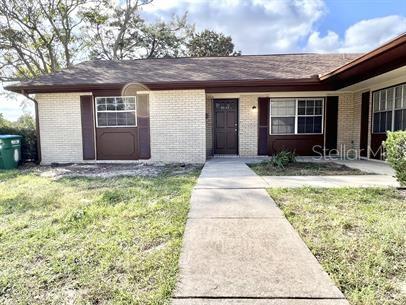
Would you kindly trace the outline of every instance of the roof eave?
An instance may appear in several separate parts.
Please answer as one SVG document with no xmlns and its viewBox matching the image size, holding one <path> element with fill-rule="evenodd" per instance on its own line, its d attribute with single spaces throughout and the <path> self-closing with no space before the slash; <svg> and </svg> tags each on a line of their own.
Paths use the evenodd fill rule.
<svg viewBox="0 0 406 305">
<path fill-rule="evenodd" d="M 204 89 L 210 92 L 217 92 L 215 91 L 223 92 L 225 88 L 234 88 L 233 91 L 237 90 L 240 92 L 248 90 L 255 90 L 256 86 L 260 92 L 264 90 L 260 88 L 267 88 L 302 87 L 305 89 L 306 87 L 313 88 L 322 85 L 319 79 L 315 77 L 300 79 L 283 79 L 261 80 L 256 79 L 250 80 L 227 80 L 205 81 L 162 82 L 146 82 L 142 84 L 151 90 L 171 90 L 194 89 Z M 127 84 L 123 83 L 104 83 L 102 84 L 71 84 L 67 85 L 63 84 L 59 85 L 12 85 L 4 87 L 6 90 L 21 93 L 23 92 L 27 94 L 38 93 L 51 93 L 74 92 L 87 92 L 97 90 L 122 89 Z"/>
<path fill-rule="evenodd" d="M 337 83 L 335 87 L 338 89 L 353 83 L 384 73 L 402 66 L 406 64 L 406 44 L 406 34 L 402 34 L 385 44 L 367 53 L 344 65 L 330 72 L 320 76 L 322 82 L 336 81 L 338 80 L 343 82 L 341 83 Z"/>
</svg>

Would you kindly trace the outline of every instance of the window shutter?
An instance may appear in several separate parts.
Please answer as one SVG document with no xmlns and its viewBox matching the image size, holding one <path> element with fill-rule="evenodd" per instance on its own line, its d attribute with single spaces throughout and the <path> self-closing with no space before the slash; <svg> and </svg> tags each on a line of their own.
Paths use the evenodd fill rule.
<svg viewBox="0 0 406 305">
<path fill-rule="evenodd" d="M 80 96 L 81 112 L 82 135 L 83 157 L 84 160 L 95 160 L 94 132 L 93 97 L 89 95 L 84 96 Z"/>
<path fill-rule="evenodd" d="M 148 159 L 151 157 L 150 150 L 150 127 L 149 104 L 149 94 L 138 94 L 137 97 L 137 119 L 138 131 L 139 159 Z"/>
</svg>

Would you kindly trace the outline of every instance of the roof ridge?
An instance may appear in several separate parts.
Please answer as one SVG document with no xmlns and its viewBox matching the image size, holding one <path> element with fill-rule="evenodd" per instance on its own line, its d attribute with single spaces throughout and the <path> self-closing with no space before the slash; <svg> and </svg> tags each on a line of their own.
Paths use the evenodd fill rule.
<svg viewBox="0 0 406 305">
<path fill-rule="evenodd" d="M 202 57 L 194 56 L 167 57 L 151 58 L 146 58 L 124 59 L 92 59 L 81 62 L 76 65 L 88 62 L 129 62 L 138 61 L 161 60 L 165 60 L 172 61 L 170 60 L 189 59 L 194 59 L 198 60 L 203 59 L 236 59 L 246 57 L 267 57 L 290 56 L 302 56 L 307 55 L 326 56 L 330 56 L 332 55 L 337 56 L 342 55 L 343 57 L 348 56 L 361 55 L 365 53 L 353 52 L 355 53 L 325 53 L 305 52 L 300 53 L 283 53 L 261 54 L 247 54 L 235 56 L 200 56 Z"/>
</svg>

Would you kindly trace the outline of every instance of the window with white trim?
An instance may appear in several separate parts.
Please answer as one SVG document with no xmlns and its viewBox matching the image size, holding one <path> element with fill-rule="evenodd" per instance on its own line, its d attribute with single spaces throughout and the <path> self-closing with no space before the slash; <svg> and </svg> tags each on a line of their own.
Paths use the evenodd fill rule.
<svg viewBox="0 0 406 305">
<path fill-rule="evenodd" d="M 320 98 L 302 98 L 298 99 L 270 99 L 270 134 L 276 135 L 279 134 L 321 134 L 323 131 L 323 113 L 324 99 Z"/>
<path fill-rule="evenodd" d="M 373 92 L 373 133 L 384 133 L 388 131 L 406 130 L 406 84 L 399 85 L 389 88 Z"/>
<path fill-rule="evenodd" d="M 295 134 L 295 127 L 296 105 L 296 100 L 285 100 L 273 99 L 270 103 L 270 110 L 271 116 L 270 123 L 271 121 L 270 128 L 272 134 Z"/>
<path fill-rule="evenodd" d="M 298 102 L 298 125 L 297 132 L 300 133 L 314 134 L 318 134 L 322 133 L 323 111 L 323 100 L 319 99 L 299 99 Z"/>
<path fill-rule="evenodd" d="M 97 127 L 134 127 L 137 125 L 136 116 L 136 98 L 133 96 L 128 96 L 124 97 L 95 97 L 96 105 L 97 123 Z"/>
</svg>

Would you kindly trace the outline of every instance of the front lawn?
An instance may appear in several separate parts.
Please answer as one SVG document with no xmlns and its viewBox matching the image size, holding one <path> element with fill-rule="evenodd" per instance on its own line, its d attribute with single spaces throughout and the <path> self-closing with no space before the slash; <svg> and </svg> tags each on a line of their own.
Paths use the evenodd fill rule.
<svg viewBox="0 0 406 305">
<path fill-rule="evenodd" d="M 153 177 L 76 178 L 64 178 L 56 180 L 49 177 L 42 177 L 34 171 L 20 172 L 0 172 L 0 304 L 166 304 L 175 285 L 178 266 L 178 260 L 191 192 L 198 174 L 197 169 L 186 172 L 172 167 Z"/>
<path fill-rule="evenodd" d="M 289 163 L 286 167 L 282 168 L 276 167 L 269 161 L 264 161 L 264 162 L 249 164 L 249 167 L 257 174 L 261 176 L 315 176 L 352 175 L 362 175 L 369 174 L 358 169 L 354 169 L 344 165 L 339 164 L 332 162 L 319 163 L 313 162 L 301 162 Z"/>
<path fill-rule="evenodd" d="M 307 244 L 313 253 L 349 300 L 352 305 L 399 305 L 406 304 L 406 198 L 404 193 L 394 189 L 357 189 L 353 188 L 331 189 L 270 189 L 269 193 L 283 210 L 286 216 Z"/>
</svg>

